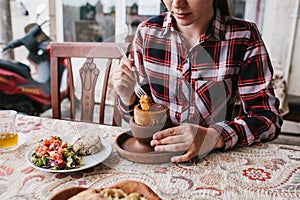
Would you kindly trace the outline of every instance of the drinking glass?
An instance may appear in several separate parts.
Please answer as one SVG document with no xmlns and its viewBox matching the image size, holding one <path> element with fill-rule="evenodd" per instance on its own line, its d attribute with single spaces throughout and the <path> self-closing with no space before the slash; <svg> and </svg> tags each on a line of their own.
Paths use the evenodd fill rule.
<svg viewBox="0 0 300 200">
<path fill-rule="evenodd" d="M 0 112 L 0 152 L 4 152 L 9 151 L 13 149 L 17 146 L 18 142 L 18 134 L 16 130 L 15 124 L 17 112 L 13 110 L 3 110 L 1 111 Z"/>
</svg>

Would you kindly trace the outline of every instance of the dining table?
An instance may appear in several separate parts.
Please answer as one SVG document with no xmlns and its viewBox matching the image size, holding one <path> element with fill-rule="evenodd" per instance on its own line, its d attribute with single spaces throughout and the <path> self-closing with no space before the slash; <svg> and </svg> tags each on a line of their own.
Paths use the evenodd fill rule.
<svg viewBox="0 0 300 200">
<path fill-rule="evenodd" d="M 63 189 L 76 186 L 90 188 L 103 188 L 124 180 L 133 180 L 141 182 L 148 186 L 162 199 L 170 200 L 189 199 L 226 199 L 230 200 L 243 199 L 300 199 L 300 146 L 292 146 L 283 144 L 265 143 L 258 143 L 244 147 L 237 147 L 225 152 L 217 149 L 204 157 L 181 163 L 166 162 L 162 163 L 140 163 L 127 160 L 120 155 L 114 146 L 117 136 L 129 130 L 127 128 L 57 119 L 17 114 L 16 125 L 21 141 L 15 150 L 0 153 L 0 200 L 45 200 Z M 32 166 L 28 161 L 28 152 L 43 138 L 51 136 L 65 136 L 75 134 L 76 130 L 83 134 L 98 133 L 103 141 L 108 141 L 111 151 L 107 158 L 93 166 L 82 170 L 57 172 L 40 170 Z"/>
</svg>

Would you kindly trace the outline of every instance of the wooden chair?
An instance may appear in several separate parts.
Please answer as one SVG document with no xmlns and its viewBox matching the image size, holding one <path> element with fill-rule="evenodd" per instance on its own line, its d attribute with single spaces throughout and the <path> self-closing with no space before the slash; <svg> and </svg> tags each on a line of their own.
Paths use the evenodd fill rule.
<svg viewBox="0 0 300 200">
<path fill-rule="evenodd" d="M 118 62 L 122 57 L 117 46 L 117 43 L 95 43 L 91 42 L 87 43 L 83 42 L 52 42 L 50 47 L 51 65 L 51 85 L 52 117 L 58 119 L 62 119 L 61 107 L 61 103 L 58 65 L 62 58 L 67 60 L 67 74 L 69 86 L 68 87 L 70 102 L 70 115 L 68 119 L 103 124 L 107 124 L 116 126 L 120 126 L 121 122 L 121 118 L 115 105 L 115 100 L 113 100 L 113 115 L 111 123 L 104 123 L 107 94 L 107 90 L 109 85 L 109 77 L 114 59 Z M 100 99 L 99 120 L 95 122 L 94 118 L 95 106 L 99 102 L 95 102 L 95 89 L 99 75 L 99 74 L 104 72 L 103 79 Z M 78 87 L 77 80 L 76 85 L 74 78 L 76 74 L 80 76 L 81 82 L 81 88 L 80 106 L 75 104 L 79 102 L 75 96 L 75 91 Z M 84 58 L 83 64 L 77 72 L 73 63 L 72 64 L 74 58 Z M 107 61 L 105 66 L 96 66 L 96 59 L 106 60 Z M 124 43 L 122 45 L 125 52 L 129 53 L 130 43 Z M 76 119 L 75 115 L 79 107 L 80 120 Z"/>
</svg>

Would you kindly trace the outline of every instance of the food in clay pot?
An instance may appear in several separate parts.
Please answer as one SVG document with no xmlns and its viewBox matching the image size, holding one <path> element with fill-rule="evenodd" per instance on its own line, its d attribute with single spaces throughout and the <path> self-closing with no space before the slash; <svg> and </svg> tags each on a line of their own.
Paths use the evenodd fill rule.
<svg viewBox="0 0 300 200">
<path fill-rule="evenodd" d="M 169 124 L 172 124 L 169 118 L 168 112 L 169 112 L 168 108 L 162 105 L 153 103 L 148 95 L 144 95 L 140 98 L 140 102 L 134 108 L 134 117 L 130 119 L 129 123 L 131 131 L 133 138 L 127 141 L 125 145 L 125 149 L 132 152 L 141 152 L 145 153 L 154 151 L 154 147 L 150 146 L 150 142 L 152 139 L 153 134 L 169 126 Z"/>
<path fill-rule="evenodd" d="M 168 108 L 167 108 L 160 104 L 153 103 L 148 95 L 142 95 L 140 99 L 139 104 L 137 104 L 134 108 L 134 122 L 137 124 L 141 126 L 156 126 L 160 125 L 164 126 L 167 120 L 168 116 Z"/>
</svg>

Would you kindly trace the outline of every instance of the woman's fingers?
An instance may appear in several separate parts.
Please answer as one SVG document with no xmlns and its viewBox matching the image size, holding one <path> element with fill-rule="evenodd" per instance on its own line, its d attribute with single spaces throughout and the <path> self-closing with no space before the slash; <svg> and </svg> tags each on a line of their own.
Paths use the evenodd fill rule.
<svg viewBox="0 0 300 200">
<path fill-rule="evenodd" d="M 123 78 L 123 76 L 127 76 L 133 81 L 135 81 L 134 71 L 136 71 L 136 68 L 135 68 L 133 59 L 131 59 L 123 57 L 120 62 L 119 66 L 114 68 L 113 75 L 114 80 L 118 80 Z"/>
<path fill-rule="evenodd" d="M 174 143 L 176 144 L 172 143 L 174 144 L 158 145 L 157 144 L 154 148 L 155 151 L 160 152 L 173 152 L 184 151 L 186 148 L 186 143 Z"/>
<path fill-rule="evenodd" d="M 115 81 L 115 87 L 133 88 L 134 86 L 133 82 L 128 80 L 127 79 L 129 78 L 124 78 L 121 80 L 122 79 L 116 80 Z"/>
<path fill-rule="evenodd" d="M 161 152 L 166 151 L 173 152 L 182 151 L 188 149 L 191 143 L 190 141 L 192 140 L 186 138 L 190 136 L 188 136 L 184 134 L 181 134 L 181 132 L 176 132 L 179 130 L 169 129 L 171 130 L 167 129 L 166 130 L 158 132 L 153 136 L 153 140 L 150 142 L 151 146 L 155 146 L 155 151 L 159 151 Z"/>
<path fill-rule="evenodd" d="M 128 64 L 129 63 L 125 63 L 126 61 L 126 59 L 124 59 L 124 61 L 120 63 L 120 65 L 114 69 L 113 77 L 114 83 L 115 88 L 123 88 L 121 87 L 129 88 L 133 88 L 133 87 L 135 83 L 135 79 L 134 72 L 129 69 Z"/>
<path fill-rule="evenodd" d="M 135 80 L 134 72 L 133 71 L 129 69 L 127 65 L 121 65 L 120 68 L 120 72 L 122 72 L 118 75 L 121 76 L 118 78 L 121 78 L 125 75 L 129 77 L 132 81 L 136 81 Z"/>
<path fill-rule="evenodd" d="M 177 156 L 173 156 L 171 159 L 171 162 L 178 162 L 176 163 L 185 162 L 190 160 L 194 157 L 198 155 L 195 154 L 195 155 L 191 152 L 189 151 L 185 153 L 185 154 Z"/>
<path fill-rule="evenodd" d="M 172 158 L 172 162 L 184 162 L 189 160 L 196 156 L 204 156 L 214 148 L 219 139 L 220 135 L 215 129 L 211 129 L 191 124 L 185 123 L 178 126 L 163 130 L 158 132 L 153 135 L 153 139 L 150 144 L 154 147 L 155 151 L 160 152 L 174 152 L 185 151 L 186 153 L 182 155 L 175 156 Z"/>
<path fill-rule="evenodd" d="M 116 92 L 119 96 L 124 104 L 126 101 L 127 103 L 131 103 L 132 95 L 134 93 L 134 89 L 135 81 L 133 73 L 130 69 L 128 69 L 127 65 L 121 64 L 120 65 L 114 68 L 113 75 L 112 74 L 113 81 L 113 85 Z"/>
<path fill-rule="evenodd" d="M 173 136 L 178 135 L 176 128 L 168 128 L 170 129 L 166 129 L 158 132 L 153 135 L 153 139 L 155 140 L 159 140 L 165 138 L 169 136 Z"/>
<path fill-rule="evenodd" d="M 153 139 L 151 142 L 151 144 L 152 146 L 159 145 L 173 144 L 180 143 L 186 143 L 185 140 L 185 136 L 183 135 L 174 135 L 172 136 L 164 137 L 160 139 Z"/>
<path fill-rule="evenodd" d="M 182 125 L 184 126 L 179 126 L 171 128 L 166 129 L 158 132 L 153 135 L 153 139 L 151 144 L 151 146 L 153 142 L 153 145 L 161 144 L 165 144 L 176 143 L 176 142 L 181 143 L 184 141 L 186 143 L 191 144 L 193 141 L 196 135 L 197 134 L 193 133 L 195 131 L 190 131 L 190 130 L 185 128 L 186 126 Z"/>
<path fill-rule="evenodd" d="M 134 60 L 132 59 L 127 58 L 123 57 L 121 60 L 120 65 L 119 65 L 124 73 L 125 73 L 134 80 L 135 80 L 135 78 L 133 72 L 137 71 L 136 70 L 136 67 L 134 65 Z"/>
<path fill-rule="evenodd" d="M 120 62 L 120 64 L 125 65 L 132 71 L 135 71 L 136 69 L 134 65 L 134 59 L 130 59 L 130 58 L 123 57 Z"/>
<path fill-rule="evenodd" d="M 120 72 L 116 72 L 114 76 L 113 77 L 113 84 L 115 88 L 121 87 L 130 88 L 130 87 L 133 88 L 134 84 L 134 82 L 131 77 L 130 77 L 126 74 L 121 71 Z"/>
</svg>

